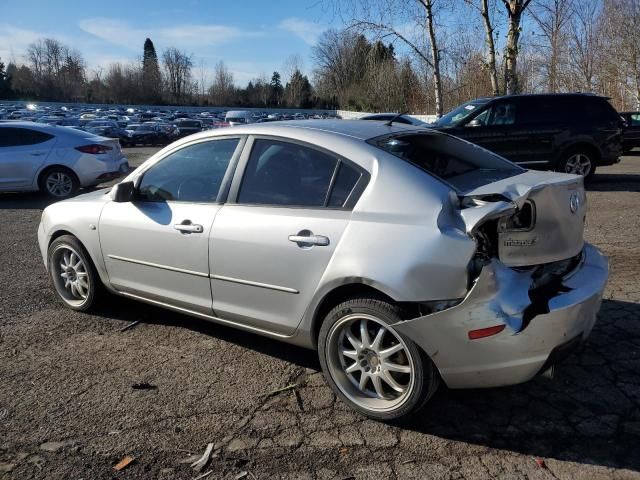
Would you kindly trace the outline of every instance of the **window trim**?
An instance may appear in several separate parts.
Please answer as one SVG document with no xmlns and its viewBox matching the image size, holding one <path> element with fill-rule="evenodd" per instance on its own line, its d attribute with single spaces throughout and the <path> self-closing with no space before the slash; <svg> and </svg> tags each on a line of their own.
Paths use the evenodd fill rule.
<svg viewBox="0 0 640 480">
<path fill-rule="evenodd" d="M 227 199 L 226 204 L 231 205 L 300 210 L 326 210 L 351 211 L 354 207 L 370 180 L 370 174 L 367 170 L 356 163 L 333 151 L 312 143 L 277 135 L 268 135 L 252 134 L 248 136 L 238 163 Z M 248 163 L 256 140 L 270 140 L 285 143 L 290 143 L 314 150 L 336 158 L 337 160 L 323 206 L 283 205 L 248 203 L 238 203 L 238 198 Z M 344 203 L 341 207 L 330 207 L 328 204 L 341 163 L 345 163 L 359 172 L 360 176 Z"/>
<path fill-rule="evenodd" d="M 244 148 L 247 139 L 247 135 L 225 135 L 223 136 L 208 137 L 194 140 L 190 142 L 176 146 L 157 159 L 142 170 L 136 177 L 134 181 L 135 186 L 133 202 L 146 203 L 169 203 L 190 204 L 213 205 L 221 205 L 225 203 L 238 162 Z M 224 175 L 215 201 L 202 202 L 198 202 L 179 200 L 174 199 L 170 200 L 150 200 L 138 197 L 138 190 L 143 179 L 146 173 L 168 157 L 181 150 L 202 143 L 208 143 L 223 140 L 230 140 L 232 139 L 238 139 L 238 143 L 232 155 Z"/>
</svg>

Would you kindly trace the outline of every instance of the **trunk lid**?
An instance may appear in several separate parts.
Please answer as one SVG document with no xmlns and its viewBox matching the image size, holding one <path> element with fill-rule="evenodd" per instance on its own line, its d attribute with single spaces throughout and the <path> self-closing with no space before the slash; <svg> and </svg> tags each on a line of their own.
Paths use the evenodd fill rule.
<svg viewBox="0 0 640 480">
<path fill-rule="evenodd" d="M 586 210 L 586 197 L 582 177 L 551 172 L 528 171 L 521 174 L 472 189 L 461 194 L 461 214 L 468 233 L 477 236 L 481 233 L 485 241 L 489 239 L 500 260 L 507 266 L 518 267 L 543 264 L 570 258 L 580 253 L 584 245 L 583 235 Z"/>
</svg>

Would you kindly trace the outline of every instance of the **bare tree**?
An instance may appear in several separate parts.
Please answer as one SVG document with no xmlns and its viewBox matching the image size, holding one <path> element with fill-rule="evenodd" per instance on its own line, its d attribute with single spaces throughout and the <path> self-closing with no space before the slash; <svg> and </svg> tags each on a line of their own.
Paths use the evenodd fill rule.
<svg viewBox="0 0 640 480">
<path fill-rule="evenodd" d="M 578 2 L 574 2 L 571 14 L 569 41 L 570 54 L 568 56 L 569 63 L 574 77 L 578 79 L 576 90 L 591 92 L 595 90 L 596 68 L 598 58 L 601 54 L 601 40 L 599 34 L 599 21 L 601 13 L 601 0 L 582 0 Z"/>
<path fill-rule="evenodd" d="M 489 3 L 489 0 L 465 0 L 465 2 L 478 10 L 481 16 L 485 34 L 486 58 L 486 68 L 488 71 L 491 83 L 491 92 L 494 97 L 500 94 L 497 69 L 496 54 L 494 31 L 494 25 L 491 18 L 491 11 Z"/>
<path fill-rule="evenodd" d="M 163 62 L 165 70 L 168 87 L 168 92 L 172 101 L 179 103 L 184 99 L 185 94 L 187 94 L 191 85 L 191 71 L 193 64 L 191 55 L 172 47 L 163 52 Z"/>
<path fill-rule="evenodd" d="M 520 25 L 523 14 L 532 0 L 502 0 L 506 10 L 508 19 L 508 30 L 504 56 L 505 61 L 504 80 L 505 94 L 514 94 L 519 92 L 517 69 L 517 62 L 519 50 L 519 41 L 521 29 Z"/>
<path fill-rule="evenodd" d="M 441 65 L 441 57 L 435 19 L 436 13 L 434 8 L 438 0 L 414 0 L 407 2 L 392 0 L 352 0 L 346 5 L 351 6 L 348 23 L 348 28 L 364 31 L 372 31 L 384 39 L 389 37 L 406 45 L 416 56 L 420 61 L 425 63 L 431 70 L 434 92 L 436 116 L 442 116 L 443 110 Z M 415 27 L 413 32 L 407 32 L 396 26 L 402 22 L 405 26 L 409 22 Z"/>
<path fill-rule="evenodd" d="M 227 68 L 223 61 L 221 61 L 216 64 L 212 84 L 209 90 L 210 99 L 213 104 L 220 106 L 226 106 L 232 104 L 235 90 L 233 75 Z"/>
<path fill-rule="evenodd" d="M 567 39 L 567 28 L 573 13 L 573 0 L 539 0 L 531 6 L 530 11 L 535 23 L 540 30 L 543 43 L 538 46 L 544 54 L 542 64 L 545 74 L 547 92 L 557 92 L 561 86 L 560 72 L 561 64 L 565 62 Z"/>
</svg>

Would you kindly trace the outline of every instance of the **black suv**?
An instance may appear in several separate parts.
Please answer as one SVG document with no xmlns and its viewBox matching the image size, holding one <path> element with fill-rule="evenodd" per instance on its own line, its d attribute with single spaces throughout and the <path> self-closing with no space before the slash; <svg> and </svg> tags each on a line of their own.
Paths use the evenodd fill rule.
<svg viewBox="0 0 640 480">
<path fill-rule="evenodd" d="M 620 116 L 604 97 L 579 93 L 575 94 L 544 94 L 516 95 L 478 99 L 465 103 L 440 118 L 433 127 L 482 146 L 526 168 L 553 170 L 591 177 L 594 173 L 597 165 L 608 165 L 617 163 L 622 152 L 622 130 L 624 123 Z"/>
</svg>

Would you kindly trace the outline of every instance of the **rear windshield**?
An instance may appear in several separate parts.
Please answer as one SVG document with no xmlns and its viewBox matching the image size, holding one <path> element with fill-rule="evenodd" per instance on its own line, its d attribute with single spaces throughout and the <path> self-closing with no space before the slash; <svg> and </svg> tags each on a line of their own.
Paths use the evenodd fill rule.
<svg viewBox="0 0 640 480">
<path fill-rule="evenodd" d="M 434 133 L 409 133 L 407 134 L 396 134 L 370 139 L 369 143 L 410 163 L 452 186 L 457 190 L 463 193 L 487 184 L 522 173 L 523 169 L 503 158 L 478 146 L 449 135 Z"/>
<path fill-rule="evenodd" d="M 198 121 L 182 121 L 178 123 L 180 127 L 185 127 L 190 128 L 195 127 L 199 128 L 201 125 L 202 124 Z"/>
</svg>

